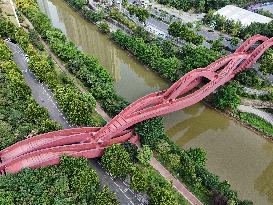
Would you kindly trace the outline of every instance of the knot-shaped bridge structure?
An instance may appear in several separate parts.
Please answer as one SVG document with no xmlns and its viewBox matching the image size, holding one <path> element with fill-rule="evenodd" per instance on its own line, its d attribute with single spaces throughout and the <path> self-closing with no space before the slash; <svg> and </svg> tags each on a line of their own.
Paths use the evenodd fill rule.
<svg viewBox="0 0 273 205">
<path fill-rule="evenodd" d="M 16 143 L 6 148 L 0 152 L 1 163 L 0 168 L 0 173 L 14 173 L 18 172 L 24 168 L 37 168 L 60 163 L 60 158 L 63 154 L 75 157 L 95 158 L 102 156 L 104 149 L 116 143 L 121 143 L 129 141 L 135 144 L 139 137 L 134 133 L 134 125 L 145 120 L 170 113 L 190 106 L 199 102 L 212 93 L 218 88 L 232 79 L 238 73 L 244 70 L 251 68 L 267 49 L 273 46 L 273 38 L 269 39 L 261 35 L 255 35 L 244 42 L 234 53 L 221 58 L 204 68 L 198 68 L 188 73 L 182 77 L 169 88 L 167 90 L 152 93 L 135 101 L 127 107 L 111 120 L 108 124 L 101 128 L 90 127 L 74 128 L 47 133 L 35 136 Z"/>
</svg>

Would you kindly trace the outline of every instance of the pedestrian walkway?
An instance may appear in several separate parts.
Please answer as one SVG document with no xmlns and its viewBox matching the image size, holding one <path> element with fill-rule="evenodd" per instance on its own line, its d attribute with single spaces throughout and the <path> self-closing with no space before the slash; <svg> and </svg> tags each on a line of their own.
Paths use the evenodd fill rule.
<svg viewBox="0 0 273 205">
<path fill-rule="evenodd" d="M 240 105 L 239 107 L 238 105 L 238 110 L 242 112 L 245 112 L 254 114 L 260 117 L 272 125 L 273 125 L 273 114 L 268 113 L 259 109 L 252 107 L 253 106 Z"/>
<path fill-rule="evenodd" d="M 188 191 L 186 187 L 167 170 L 166 169 L 163 165 L 153 157 L 152 158 L 150 162 L 150 163 L 154 169 L 155 169 L 166 179 L 172 182 L 174 188 L 185 198 L 186 198 L 189 203 L 193 205 L 202 205 L 202 203 L 189 191 Z"/>
</svg>

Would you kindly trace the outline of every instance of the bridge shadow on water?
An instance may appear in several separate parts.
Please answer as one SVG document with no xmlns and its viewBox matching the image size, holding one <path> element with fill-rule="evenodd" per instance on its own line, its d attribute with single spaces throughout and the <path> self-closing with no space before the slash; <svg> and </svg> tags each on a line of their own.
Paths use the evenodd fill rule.
<svg viewBox="0 0 273 205">
<path fill-rule="evenodd" d="M 170 138 L 174 141 L 179 141 L 178 145 L 184 145 L 188 143 L 195 138 L 208 131 L 208 130 L 219 131 L 224 130 L 230 126 L 230 120 L 221 115 L 212 109 L 208 108 L 201 104 L 199 104 L 194 106 L 190 107 L 172 114 L 168 115 L 166 121 L 168 121 L 168 117 L 171 115 L 173 116 L 169 118 L 178 117 L 181 119 L 177 123 L 168 127 L 167 125 L 167 133 Z M 174 121 L 170 123 L 171 125 Z M 168 124 L 169 122 L 165 123 Z"/>
</svg>

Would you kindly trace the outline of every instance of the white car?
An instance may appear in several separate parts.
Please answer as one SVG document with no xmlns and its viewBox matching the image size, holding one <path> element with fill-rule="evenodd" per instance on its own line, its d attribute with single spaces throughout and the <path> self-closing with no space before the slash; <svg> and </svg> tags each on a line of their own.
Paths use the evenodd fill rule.
<svg viewBox="0 0 273 205">
<path fill-rule="evenodd" d="M 28 55 L 25 55 L 25 58 L 26 62 L 29 62 L 29 58 Z"/>
</svg>

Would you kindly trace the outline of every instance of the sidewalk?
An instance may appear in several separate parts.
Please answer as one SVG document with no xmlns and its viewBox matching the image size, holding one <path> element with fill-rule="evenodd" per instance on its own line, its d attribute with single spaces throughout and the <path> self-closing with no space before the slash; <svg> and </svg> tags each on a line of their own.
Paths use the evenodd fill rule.
<svg viewBox="0 0 273 205">
<path fill-rule="evenodd" d="M 187 190 L 185 186 L 177 179 L 173 176 L 171 174 L 168 170 L 166 170 L 164 166 L 160 164 L 161 163 L 154 158 L 153 156 L 150 162 L 150 163 L 154 169 L 155 169 L 166 179 L 172 182 L 174 187 L 183 197 L 187 199 L 190 204 L 195 205 L 203 205 L 191 192 Z"/>
</svg>

